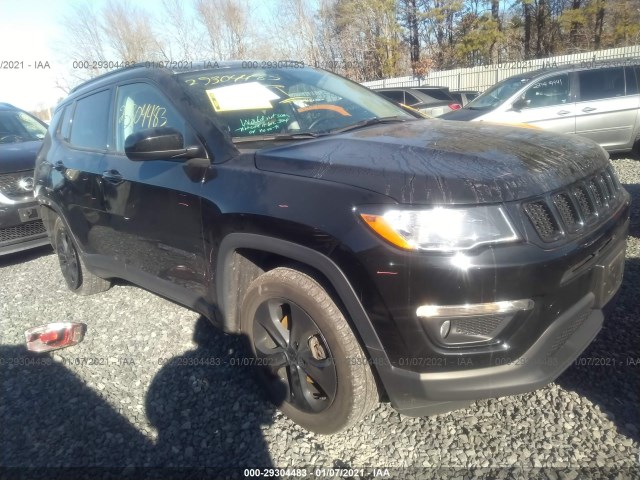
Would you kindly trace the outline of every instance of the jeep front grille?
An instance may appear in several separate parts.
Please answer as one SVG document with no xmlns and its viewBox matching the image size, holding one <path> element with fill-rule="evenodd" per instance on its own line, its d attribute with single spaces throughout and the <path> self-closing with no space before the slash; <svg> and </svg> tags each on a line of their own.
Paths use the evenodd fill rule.
<svg viewBox="0 0 640 480">
<path fill-rule="evenodd" d="M 611 166 L 599 173 L 583 181 L 578 182 L 548 197 L 537 199 L 524 204 L 524 210 L 535 231 L 544 242 L 554 242 L 563 237 L 585 233 L 592 226 L 607 218 L 614 209 L 619 204 L 621 187 L 616 178 Z"/>
<path fill-rule="evenodd" d="M 0 174 L 0 193 L 12 199 L 25 198 L 23 197 L 33 196 L 33 192 L 32 189 L 26 189 L 21 186 L 21 180 L 29 178 L 31 186 L 33 185 L 33 171 L 22 171 L 17 173 Z"/>
<path fill-rule="evenodd" d="M 0 228 L 0 242 L 5 242 L 33 236 L 40 234 L 44 234 L 46 230 L 42 220 L 33 220 L 35 221 L 26 222 L 21 224 L 3 228 Z"/>
<path fill-rule="evenodd" d="M 580 221 L 576 208 L 570 196 L 566 193 L 560 193 L 554 197 L 554 202 L 564 224 L 570 229 L 576 229 Z"/>
<path fill-rule="evenodd" d="M 559 227 L 548 205 L 543 201 L 539 201 L 537 202 L 532 202 L 526 205 L 525 210 L 535 229 L 541 238 L 545 241 L 552 241 L 557 238 L 560 233 Z"/>
</svg>

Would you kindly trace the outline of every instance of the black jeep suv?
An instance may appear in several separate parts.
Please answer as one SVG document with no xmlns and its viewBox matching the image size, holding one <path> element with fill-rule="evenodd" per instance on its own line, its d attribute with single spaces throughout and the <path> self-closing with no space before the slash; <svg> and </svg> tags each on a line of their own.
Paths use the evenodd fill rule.
<svg viewBox="0 0 640 480">
<path fill-rule="evenodd" d="M 201 313 L 227 332 L 240 333 L 248 340 L 261 381 L 287 416 L 310 430 L 329 434 L 354 424 L 383 398 L 406 415 L 429 415 L 468 405 L 476 399 L 521 393 L 549 384 L 587 347 L 602 326 L 604 308 L 613 299 L 622 279 L 630 198 L 618 181 L 603 149 L 588 140 L 519 128 L 418 119 L 364 87 L 324 71 L 292 64 L 275 69 L 242 68 L 257 63 L 228 63 L 180 72 L 138 65 L 101 76 L 75 89 L 58 107 L 36 164 L 36 196 L 69 289 L 83 295 L 108 289 L 112 278 L 123 278 Z"/>
</svg>

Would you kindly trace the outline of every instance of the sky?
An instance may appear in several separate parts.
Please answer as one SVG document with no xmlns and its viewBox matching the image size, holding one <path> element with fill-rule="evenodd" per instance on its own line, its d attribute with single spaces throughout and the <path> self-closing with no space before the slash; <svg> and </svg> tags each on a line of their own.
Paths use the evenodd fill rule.
<svg viewBox="0 0 640 480">
<path fill-rule="evenodd" d="M 56 75 L 61 71 L 52 50 L 52 39 L 59 36 L 59 30 L 56 20 L 63 10 L 64 2 L 36 0 L 0 0 L 0 102 L 7 102 L 24 109 L 31 110 L 55 104 L 60 96 L 64 95 L 62 91 L 54 88 Z M 35 69 L 36 61 L 43 62 L 49 61 L 51 69 Z M 8 68 L 7 62 L 23 62 L 23 67 L 15 69 Z"/>
<path fill-rule="evenodd" d="M 28 111 L 37 110 L 55 106 L 67 94 L 61 89 L 56 87 L 56 79 L 61 79 L 71 67 L 70 62 L 61 60 L 58 52 L 64 48 L 64 32 L 61 26 L 63 17 L 68 14 L 75 4 L 83 4 L 90 1 L 98 11 L 109 0 L 0 0 L 0 102 L 6 102 Z M 149 9 L 153 6 L 158 7 L 160 0 L 130 0 L 132 4 Z M 11 62 L 18 63 L 19 69 L 7 68 Z M 190 0 L 184 0 L 189 6 L 194 2 Z M 46 68 L 36 68 L 42 64 Z"/>
</svg>

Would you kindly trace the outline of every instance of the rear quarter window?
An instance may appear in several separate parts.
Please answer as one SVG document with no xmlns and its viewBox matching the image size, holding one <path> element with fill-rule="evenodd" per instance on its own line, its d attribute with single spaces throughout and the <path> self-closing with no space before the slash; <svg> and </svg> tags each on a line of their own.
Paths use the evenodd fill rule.
<svg viewBox="0 0 640 480">
<path fill-rule="evenodd" d="M 60 121 L 57 125 L 56 130 L 58 137 L 68 142 L 69 140 L 71 121 L 71 116 L 73 112 L 73 103 L 64 107 L 61 117 Z"/>
<path fill-rule="evenodd" d="M 635 95 L 639 93 L 638 83 L 638 79 L 636 77 L 639 71 L 637 66 L 634 73 L 633 67 L 626 67 L 625 70 L 626 95 Z"/>
<path fill-rule="evenodd" d="M 624 70 L 621 66 L 616 68 L 597 69 L 582 71 L 578 73 L 580 92 L 580 101 L 590 101 L 609 98 L 619 97 L 625 95 L 625 85 Z"/>
</svg>

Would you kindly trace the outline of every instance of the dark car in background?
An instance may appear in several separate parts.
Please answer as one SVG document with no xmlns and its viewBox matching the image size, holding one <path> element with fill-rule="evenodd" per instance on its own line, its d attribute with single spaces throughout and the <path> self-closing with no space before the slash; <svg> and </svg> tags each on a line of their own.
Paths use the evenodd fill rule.
<svg viewBox="0 0 640 480">
<path fill-rule="evenodd" d="M 80 86 L 58 105 L 36 166 L 36 195 L 67 286 L 81 295 L 105 291 L 113 278 L 122 278 L 197 311 L 229 333 L 241 334 L 247 343 L 247 364 L 258 366 L 258 377 L 280 409 L 297 423 L 315 432 L 332 433 L 354 424 L 385 398 L 403 415 L 431 415 L 470 405 L 476 399 L 518 394 L 544 386 L 560 375 L 593 340 L 621 283 L 629 215 L 629 195 L 619 183 L 605 151 L 592 142 L 536 130 L 416 118 L 377 94 L 342 77 L 315 68 L 247 69 L 237 62 L 186 71 L 136 66 L 106 74 Z"/>
<path fill-rule="evenodd" d="M 6 103 L 0 103 L 0 255 L 11 253 L 48 244 L 45 228 L 40 217 L 38 205 L 34 198 L 34 167 L 37 153 L 40 149 L 47 127 L 43 122 L 26 112 Z"/>
<path fill-rule="evenodd" d="M 406 105 L 415 109 L 432 117 L 436 117 L 455 110 L 462 107 L 441 87 L 425 87 L 423 88 L 387 88 L 375 90 L 375 92 L 383 96 L 396 103 Z"/>
</svg>

